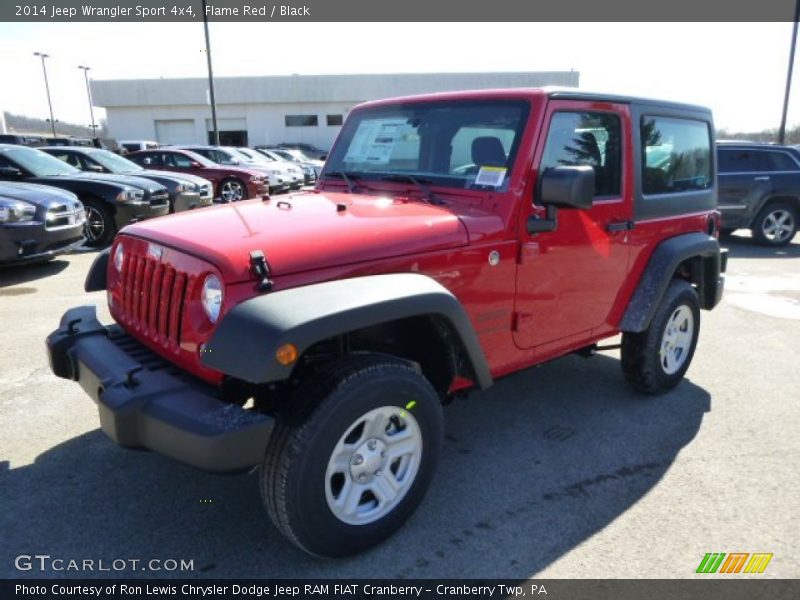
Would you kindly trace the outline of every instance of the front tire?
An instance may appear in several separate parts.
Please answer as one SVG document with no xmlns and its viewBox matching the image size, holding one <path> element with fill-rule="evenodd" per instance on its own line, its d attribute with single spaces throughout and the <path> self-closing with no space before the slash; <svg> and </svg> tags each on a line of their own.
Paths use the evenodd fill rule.
<svg viewBox="0 0 800 600">
<path fill-rule="evenodd" d="M 366 355 L 349 359 L 320 375 L 298 390 L 295 399 L 306 407 L 294 406 L 293 413 L 281 414 L 268 445 L 261 473 L 261 493 L 269 515 L 282 534 L 303 550 L 316 556 L 335 557 L 355 554 L 386 539 L 406 521 L 420 503 L 433 477 L 442 445 L 443 423 L 441 404 L 431 384 L 409 364 L 389 357 Z"/>
<path fill-rule="evenodd" d="M 84 234 L 86 238 L 86 245 L 92 247 L 103 247 L 109 245 L 116 234 L 116 224 L 113 213 L 105 203 L 91 199 L 85 199 L 83 203 L 86 215 L 86 221 L 84 227 Z"/>
<path fill-rule="evenodd" d="M 682 380 L 693 358 L 699 333 L 700 319 L 699 303 L 696 291 L 688 282 L 674 278 L 669 285 L 652 319 L 648 330 L 636 333 L 623 332 L 621 355 L 623 371 L 628 382 L 639 391 L 653 395 L 663 393 L 673 388 Z"/>
<path fill-rule="evenodd" d="M 761 245 L 773 247 L 781 247 L 790 243 L 797 231 L 798 225 L 798 217 L 797 212 L 793 206 L 786 202 L 773 202 L 761 209 L 753 222 L 751 231 L 754 239 Z"/>
<path fill-rule="evenodd" d="M 234 178 L 229 178 L 222 181 L 220 184 L 218 193 L 223 202 L 227 203 L 234 202 L 246 199 L 248 195 L 247 189 L 245 185 L 241 180 Z"/>
</svg>

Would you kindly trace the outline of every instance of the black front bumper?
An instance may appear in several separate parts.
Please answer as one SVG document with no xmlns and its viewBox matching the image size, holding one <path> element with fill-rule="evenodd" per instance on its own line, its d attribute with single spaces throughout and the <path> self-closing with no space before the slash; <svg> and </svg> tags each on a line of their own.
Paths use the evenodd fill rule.
<svg viewBox="0 0 800 600">
<path fill-rule="evenodd" d="M 59 328 L 47 337 L 47 346 L 51 369 L 57 376 L 77 381 L 98 406 L 102 430 L 120 446 L 153 450 L 189 465 L 212 472 L 234 472 L 244 470 L 261 463 L 275 421 L 271 417 L 219 400 L 216 388 L 198 381 L 151 352 L 125 333 L 119 326 L 104 327 L 97 319 L 94 306 L 72 308 L 63 315 Z"/>
<path fill-rule="evenodd" d="M 50 230 L 46 229 L 42 222 L 27 222 L 6 224 L 0 227 L 0 264 L 7 263 L 16 263 L 43 259 L 67 252 L 81 245 L 84 240 L 82 224 Z"/>
<path fill-rule="evenodd" d="M 115 216 L 115 222 L 118 230 L 130 223 L 144 220 L 165 215 L 169 213 L 170 205 L 168 201 L 162 204 L 154 205 L 147 203 L 136 203 L 120 204 L 116 205 Z"/>
</svg>

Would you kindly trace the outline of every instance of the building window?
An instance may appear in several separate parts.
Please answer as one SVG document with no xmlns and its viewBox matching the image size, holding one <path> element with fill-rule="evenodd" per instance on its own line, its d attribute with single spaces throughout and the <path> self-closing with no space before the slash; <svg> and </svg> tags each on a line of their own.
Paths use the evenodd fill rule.
<svg viewBox="0 0 800 600">
<path fill-rule="evenodd" d="M 318 119 L 317 115 L 285 115 L 285 127 L 303 127 L 318 126 Z"/>
<path fill-rule="evenodd" d="M 339 114 L 327 114 L 327 126 L 341 126 L 343 123 L 343 116 Z"/>
</svg>

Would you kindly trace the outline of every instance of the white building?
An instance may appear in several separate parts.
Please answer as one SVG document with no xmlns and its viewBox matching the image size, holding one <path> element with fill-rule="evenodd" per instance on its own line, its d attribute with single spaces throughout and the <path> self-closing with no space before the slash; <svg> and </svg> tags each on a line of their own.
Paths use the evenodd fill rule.
<svg viewBox="0 0 800 600">
<path fill-rule="evenodd" d="M 355 105 L 367 100 L 432 92 L 492 88 L 557 86 L 578 87 L 579 73 L 575 71 L 556 72 L 460 73 L 235 77 L 215 78 L 215 91 L 220 142 L 224 145 L 253 145 L 286 142 L 305 142 L 327 150 L 336 136 L 347 113 Z M 92 93 L 95 105 L 106 108 L 110 138 L 121 140 L 154 140 L 164 144 L 209 143 L 212 128 L 207 78 L 185 79 L 117 80 L 92 81 Z"/>
</svg>

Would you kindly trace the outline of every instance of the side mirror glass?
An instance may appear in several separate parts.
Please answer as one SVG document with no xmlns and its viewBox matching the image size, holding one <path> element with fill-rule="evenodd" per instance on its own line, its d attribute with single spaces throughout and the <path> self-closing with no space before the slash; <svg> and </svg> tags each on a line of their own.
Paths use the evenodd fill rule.
<svg viewBox="0 0 800 600">
<path fill-rule="evenodd" d="M 591 166 L 583 165 L 581 166 L 562 166 L 548 169 L 541 175 L 540 186 L 540 201 L 542 205 L 566 208 L 588 209 L 592 207 L 595 183 L 595 172 Z"/>
</svg>

